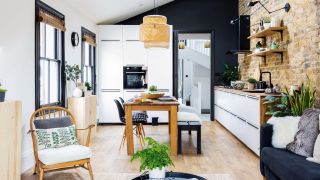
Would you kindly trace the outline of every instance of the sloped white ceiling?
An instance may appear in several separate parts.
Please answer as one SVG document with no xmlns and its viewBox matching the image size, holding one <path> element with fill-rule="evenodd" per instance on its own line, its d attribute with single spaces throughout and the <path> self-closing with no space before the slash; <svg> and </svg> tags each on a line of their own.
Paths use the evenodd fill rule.
<svg viewBox="0 0 320 180">
<path fill-rule="evenodd" d="M 127 19 L 147 11 L 153 9 L 154 5 L 154 0 L 65 0 L 69 5 L 86 16 L 93 21 L 98 24 L 113 24 Z M 174 0 L 156 0 L 156 6 L 161 6 Z"/>
</svg>

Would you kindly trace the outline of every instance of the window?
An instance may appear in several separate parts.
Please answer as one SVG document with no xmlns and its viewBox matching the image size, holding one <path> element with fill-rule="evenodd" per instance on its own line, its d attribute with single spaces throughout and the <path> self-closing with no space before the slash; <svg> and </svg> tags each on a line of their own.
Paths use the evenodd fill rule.
<svg viewBox="0 0 320 180">
<path fill-rule="evenodd" d="M 82 28 L 81 37 L 82 35 L 82 82 L 86 83 L 86 82 L 90 83 L 91 86 L 93 91 L 93 94 L 95 94 L 96 85 L 95 72 L 95 68 L 96 44 L 96 35 L 88 30 L 84 28 Z"/>
<path fill-rule="evenodd" d="M 55 105 L 64 106 L 64 102 L 65 94 L 64 90 L 65 85 L 64 70 L 64 30 L 65 32 L 64 23 L 64 16 L 40 1 L 36 1 L 36 57 L 35 61 L 36 67 L 36 109 L 44 106 Z"/>
</svg>

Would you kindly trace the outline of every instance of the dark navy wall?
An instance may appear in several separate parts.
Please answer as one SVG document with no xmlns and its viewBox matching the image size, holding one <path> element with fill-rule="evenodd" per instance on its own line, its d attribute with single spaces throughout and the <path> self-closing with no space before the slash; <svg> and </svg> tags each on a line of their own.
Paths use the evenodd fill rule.
<svg viewBox="0 0 320 180">
<path fill-rule="evenodd" d="M 164 15 L 168 18 L 168 24 L 173 25 L 174 30 L 214 30 L 215 36 L 215 40 L 214 44 L 215 52 L 214 56 L 215 58 L 215 73 L 219 73 L 223 72 L 223 64 L 227 63 L 235 65 L 237 64 L 237 57 L 230 55 L 226 55 L 226 52 L 231 49 L 237 49 L 237 25 L 231 25 L 229 20 L 236 18 L 238 15 L 238 0 L 176 0 L 158 8 L 159 14 Z M 143 16 L 147 15 L 154 14 L 153 11 L 150 11 L 118 23 L 119 24 L 130 25 L 134 25 L 141 24 Z"/>
</svg>

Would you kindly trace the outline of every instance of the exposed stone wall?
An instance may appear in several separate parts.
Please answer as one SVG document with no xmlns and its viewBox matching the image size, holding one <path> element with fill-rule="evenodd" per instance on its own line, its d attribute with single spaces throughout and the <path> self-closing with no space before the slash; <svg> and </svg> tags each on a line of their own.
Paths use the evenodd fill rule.
<svg viewBox="0 0 320 180">
<path fill-rule="evenodd" d="M 258 4 L 251 8 L 247 14 L 251 14 L 251 25 L 258 23 L 260 18 L 266 16 L 272 17 L 276 16 L 283 20 L 283 25 L 288 28 L 284 33 L 283 41 L 287 44 L 287 53 L 284 54 L 283 61 L 281 61 L 280 55 L 268 55 L 265 62 L 262 57 L 250 57 L 243 55 L 239 55 L 238 61 L 242 80 L 246 80 L 250 77 L 259 78 L 259 63 L 260 65 L 261 71 L 270 71 L 272 74 L 272 78 L 273 84 L 277 84 L 284 88 L 293 85 L 297 85 L 306 80 L 306 76 L 309 76 L 318 93 L 318 105 L 320 98 L 320 0 L 261 0 L 268 10 L 274 10 L 284 7 L 285 3 L 290 3 L 291 7 L 290 11 L 287 13 L 283 10 L 277 12 L 270 15 Z M 241 15 L 249 9 L 245 6 L 248 0 L 239 0 L 239 11 Z M 268 47 L 272 40 L 280 41 L 280 34 L 275 35 L 266 39 Z M 262 39 L 255 39 L 251 41 L 251 49 L 255 46 L 256 42 Z M 251 26 L 251 34 L 253 28 Z"/>
</svg>

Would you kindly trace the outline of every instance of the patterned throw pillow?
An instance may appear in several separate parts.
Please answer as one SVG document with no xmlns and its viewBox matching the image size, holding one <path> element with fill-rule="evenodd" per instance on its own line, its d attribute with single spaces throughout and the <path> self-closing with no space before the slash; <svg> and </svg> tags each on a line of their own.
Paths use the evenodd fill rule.
<svg viewBox="0 0 320 180">
<path fill-rule="evenodd" d="M 37 138 L 38 150 L 48 149 L 53 148 L 57 148 L 66 146 L 71 145 L 78 144 L 78 142 L 75 133 L 75 126 L 73 125 L 71 126 L 59 128 L 43 129 L 36 129 Z"/>
</svg>

